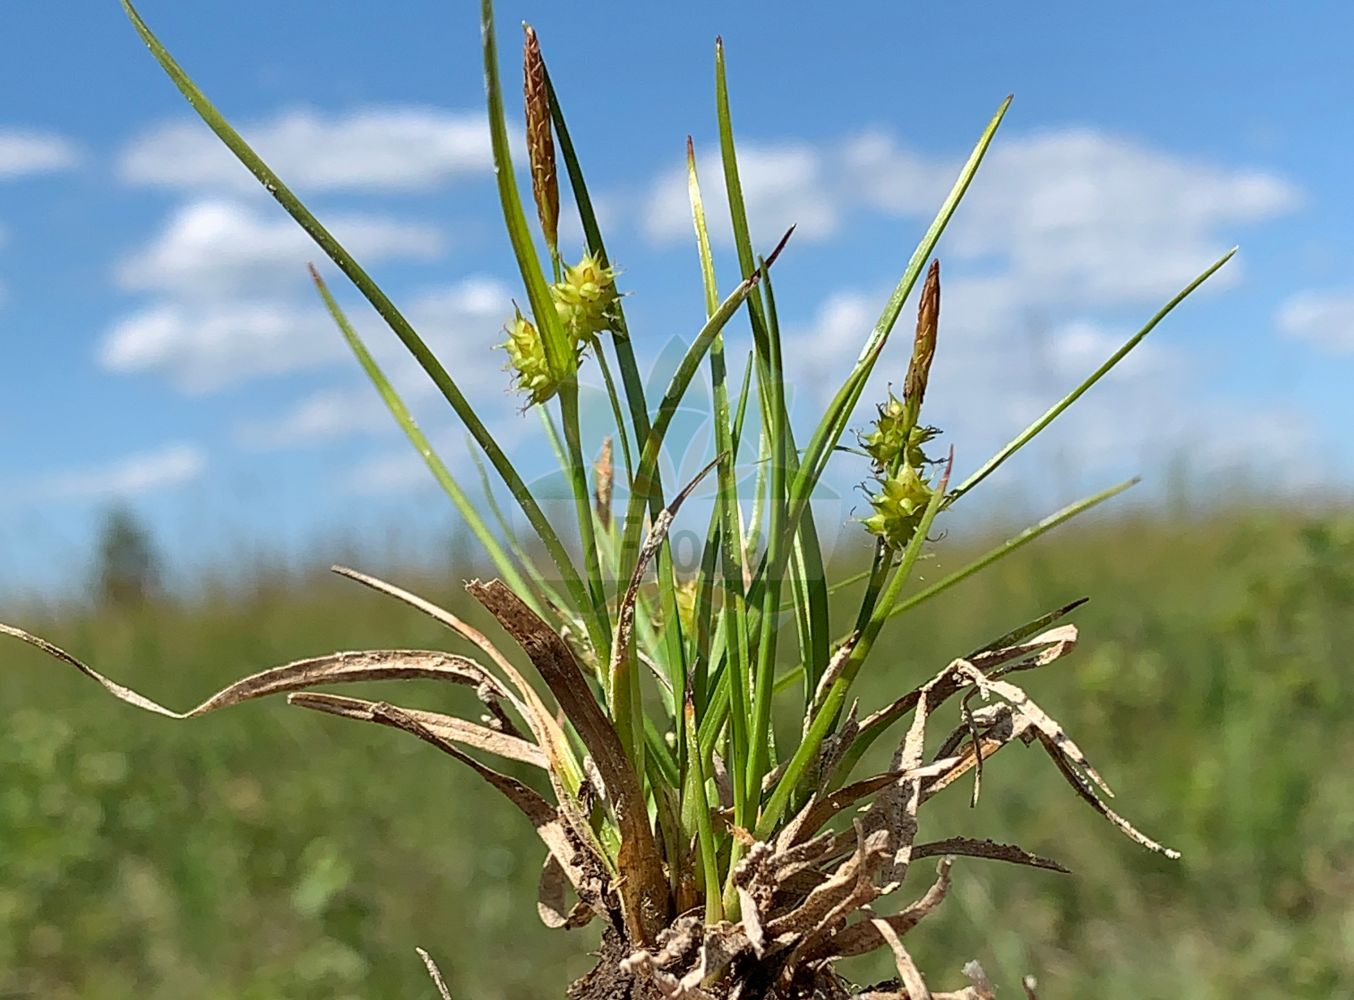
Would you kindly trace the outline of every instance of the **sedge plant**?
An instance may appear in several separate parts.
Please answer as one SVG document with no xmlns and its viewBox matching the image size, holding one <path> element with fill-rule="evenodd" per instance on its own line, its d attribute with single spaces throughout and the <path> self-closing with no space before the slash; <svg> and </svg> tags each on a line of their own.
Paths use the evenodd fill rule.
<svg viewBox="0 0 1354 1000">
<path fill-rule="evenodd" d="M 530 201 L 518 187 L 491 0 L 481 0 L 484 75 L 499 202 L 520 275 L 522 303 L 504 322 L 509 377 L 526 407 L 537 410 L 572 494 L 573 524 L 554 524 L 488 425 L 398 307 L 203 94 L 126 0 L 122 3 L 138 34 L 196 112 L 368 301 L 429 376 L 466 429 L 486 492 L 479 501 L 435 451 L 319 274 L 311 270 L 320 299 L 388 408 L 482 546 L 497 578 L 465 585 L 501 629 L 494 636 L 394 585 L 342 567 L 336 570 L 445 624 L 457 649 L 341 652 L 274 668 L 241 681 L 181 714 L 110 681 L 59 648 L 13 626 L 1 629 L 75 666 L 123 700 L 160 715 L 185 719 L 273 693 L 300 707 L 404 730 L 470 767 L 523 813 L 545 845 L 539 912 L 548 925 L 572 929 L 599 920 L 604 938 L 597 969 L 571 988 L 571 997 L 771 998 L 851 996 L 834 962 L 885 947 L 894 952 L 899 978 L 876 997 L 993 996 L 993 987 L 975 964 L 958 993 L 931 993 L 901 939 L 945 898 L 953 857 L 974 856 L 1060 871 L 1058 862 L 976 836 L 926 842 L 918 836 L 918 809 L 967 774 L 976 797 L 988 759 L 1016 740 L 1043 749 L 1076 794 L 1139 844 L 1170 855 L 1105 804 L 1110 791 L 1073 739 L 1009 677 L 1056 662 L 1077 644 L 1077 628 L 1064 620 L 1081 602 L 1056 609 L 922 674 L 887 648 L 886 627 L 982 569 L 1132 485 L 1117 484 L 1051 515 L 974 561 L 918 589 L 914 571 L 946 513 L 1052 423 L 1232 255 L 1213 262 L 1082 383 L 962 481 L 924 413 L 932 357 L 943 348 L 940 265 L 933 257 L 1011 103 L 1003 100 L 980 136 L 831 399 L 810 427 L 792 423 L 772 274 L 790 238 L 759 249 L 749 234 L 722 43 L 715 44 L 715 118 L 738 272 L 717 276 L 691 140 L 687 160 L 694 241 L 706 312 L 660 398 L 648 398 L 636 356 L 644 331 L 632 330 L 566 118 L 534 31 L 525 28 L 523 86 Z M 857 576 L 830 579 L 811 500 L 832 463 L 869 480 L 869 513 L 857 525 L 874 543 L 868 570 Z M 430 678 L 473 687 L 485 709 L 476 720 L 314 690 L 348 682 Z M 673 417 L 698 381 L 712 398 L 707 468 L 691 483 L 663 482 L 661 463 Z M 685 498 L 708 475 L 715 493 L 698 571 L 679 575 L 666 536 Z M 913 295 L 915 322 L 901 395 L 877 400 L 869 426 L 857 426 L 866 393 Z M 597 365 L 615 424 L 605 442 L 582 440 L 579 373 Z M 899 698 L 886 706 L 859 706 L 852 691 L 865 670 L 898 676 Z M 510 494 L 549 562 L 534 560 L 494 498 L 491 476 Z M 910 868 L 923 858 L 940 858 L 935 883 L 904 906 L 892 902 Z M 567 184 L 586 243 L 575 257 L 559 245 L 561 188 Z M 883 737 L 896 743 L 888 768 L 869 776 L 855 774 L 866 750 Z M 860 584 L 858 606 L 845 619 L 831 594 Z M 753 497 L 740 496 L 748 452 L 756 452 Z M 794 739 L 778 741 L 775 719 L 798 718 Z M 744 374 L 730 378 L 733 340 Z"/>
</svg>

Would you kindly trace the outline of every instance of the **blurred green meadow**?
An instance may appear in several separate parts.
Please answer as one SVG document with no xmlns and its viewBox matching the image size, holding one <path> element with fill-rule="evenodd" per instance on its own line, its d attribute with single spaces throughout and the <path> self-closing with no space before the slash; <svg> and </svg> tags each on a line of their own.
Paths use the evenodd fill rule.
<svg viewBox="0 0 1354 1000">
<path fill-rule="evenodd" d="M 961 964 L 977 957 L 1008 993 L 1033 971 L 1045 997 L 1354 997 L 1354 691 L 1354 514 L 1209 509 L 1136 512 L 1067 526 L 891 625 L 907 657 L 881 656 L 859 688 L 864 708 L 877 707 L 996 634 L 1083 594 L 1093 599 L 1075 615 L 1083 640 L 1073 656 L 1023 680 L 1032 696 L 1065 725 L 1119 794 L 1114 807 L 1146 832 L 1185 853 L 1173 863 L 1136 847 L 1078 801 L 1043 754 L 1012 746 L 987 765 L 976 810 L 962 781 L 923 812 L 923 841 L 958 834 L 1016 841 L 1073 868 L 1072 876 L 959 858 L 952 895 L 907 941 L 936 988 L 957 985 Z M 275 699 L 180 724 L 117 703 L 75 671 L 6 639 L 0 666 L 0 997 L 97 1000 L 292 1000 L 434 996 L 413 947 L 429 949 L 461 1000 L 530 1000 L 557 996 L 586 967 L 597 930 L 548 931 L 535 919 L 536 881 L 544 851 L 525 821 L 472 773 L 401 733 L 300 711 Z M 4 614 L 160 702 L 186 709 L 232 679 L 287 660 L 351 647 L 456 647 L 446 631 L 402 606 L 337 578 L 261 571 L 255 578 L 122 607 L 59 606 Z M 465 565 L 390 576 L 484 623 L 457 593 Z M 399 703 L 475 711 L 467 693 L 424 684 L 376 690 Z M 982 547 L 942 542 L 928 576 Z M 901 896 L 919 894 L 935 872 L 931 860 L 917 863 Z M 886 958 L 845 969 L 863 982 L 890 974 Z"/>
</svg>

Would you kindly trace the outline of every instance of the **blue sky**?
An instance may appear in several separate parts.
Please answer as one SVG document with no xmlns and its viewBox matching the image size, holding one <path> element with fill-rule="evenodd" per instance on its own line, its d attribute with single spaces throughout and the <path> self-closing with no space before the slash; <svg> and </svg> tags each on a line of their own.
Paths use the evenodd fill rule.
<svg viewBox="0 0 1354 1000">
<path fill-rule="evenodd" d="M 981 175 L 939 251 L 945 274 L 939 357 L 928 405 L 968 470 L 1109 353 L 1168 297 L 1234 243 L 1241 254 L 1055 429 L 1048 444 L 1013 463 L 998 494 L 1054 505 L 1140 470 L 1151 493 L 1180 462 L 1203 487 L 1246 473 L 1265 490 L 1346 489 L 1354 473 L 1350 389 L 1354 384 L 1354 206 L 1349 199 L 1353 12 L 1346 4 L 1190 3 L 992 5 L 876 3 L 840 5 L 683 5 L 500 3 L 506 74 L 515 81 L 519 21 L 536 24 L 603 215 L 641 357 L 661 373 L 664 350 L 699 326 L 701 302 L 681 174 L 685 135 L 693 133 L 714 212 L 719 178 L 713 153 L 712 40 L 724 34 L 755 235 L 767 246 L 791 222 L 800 226 L 776 276 L 801 427 L 848 367 L 925 224 L 985 121 L 1008 91 L 1017 99 Z M 305 282 L 304 265 L 318 254 L 198 122 L 140 44 L 114 0 L 9 0 L 0 72 L 0 330 L 6 354 L 0 424 L 0 589 L 55 590 L 81 572 L 99 515 L 112 502 L 132 504 L 187 566 L 263 551 L 316 553 L 340 540 L 399 537 L 416 546 L 452 515 L 362 380 Z M 141 12 L 208 93 L 401 301 L 532 477 L 548 475 L 534 417 L 520 415 L 493 345 L 516 292 L 488 169 L 476 4 L 317 2 L 145 0 Z M 344 298 L 446 456 L 473 483 L 458 431 L 374 317 Z M 837 521 L 848 522 L 864 469 L 834 468 Z M 905 335 L 872 394 L 902 379 Z M 709 438 L 696 413 L 685 432 L 694 462 Z M 605 410 L 594 396 L 592 431 L 600 436 Z"/>
</svg>

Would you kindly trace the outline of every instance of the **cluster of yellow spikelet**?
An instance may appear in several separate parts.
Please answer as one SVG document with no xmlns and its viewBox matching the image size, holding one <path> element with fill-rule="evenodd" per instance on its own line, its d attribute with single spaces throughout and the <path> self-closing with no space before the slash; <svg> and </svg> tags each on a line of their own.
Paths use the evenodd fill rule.
<svg viewBox="0 0 1354 1000">
<path fill-rule="evenodd" d="M 934 491 L 920 470 L 932 463 L 921 448 L 938 433 L 937 429 L 919 424 L 920 411 L 935 349 L 939 311 L 939 263 L 933 263 L 922 291 L 914 349 L 901 400 L 890 392 L 887 401 L 879 406 L 878 415 L 870 432 L 862 437 L 861 444 L 873 461 L 877 479 L 877 490 L 869 497 L 874 513 L 863 519 L 863 526 L 892 549 L 904 548 L 915 535 Z"/>
<path fill-rule="evenodd" d="M 550 297 L 562 323 L 573 362 L 568 368 L 575 370 L 583 352 L 603 331 L 616 329 L 616 271 L 590 252 L 575 265 L 560 267 L 558 248 L 559 189 L 551 123 L 548 82 L 535 31 L 527 26 L 524 50 L 524 93 L 527 124 L 527 139 L 533 193 L 542 227 L 559 280 L 549 287 Z M 544 342 L 538 326 L 518 310 L 505 329 L 509 338 L 503 344 L 517 388 L 528 396 L 529 404 L 541 404 L 557 393 L 562 376 L 549 366 Z"/>
<path fill-rule="evenodd" d="M 613 328 L 613 306 L 617 299 L 614 268 L 602 266 L 593 255 L 587 254 L 577 265 L 564 267 L 562 280 L 550 286 L 551 298 L 564 326 L 570 346 L 576 357 L 603 332 Z M 557 393 L 559 379 L 550 371 L 540 330 L 519 309 L 506 328 L 508 339 L 501 347 L 506 350 L 517 388 L 528 395 L 530 404 L 543 403 Z"/>
</svg>

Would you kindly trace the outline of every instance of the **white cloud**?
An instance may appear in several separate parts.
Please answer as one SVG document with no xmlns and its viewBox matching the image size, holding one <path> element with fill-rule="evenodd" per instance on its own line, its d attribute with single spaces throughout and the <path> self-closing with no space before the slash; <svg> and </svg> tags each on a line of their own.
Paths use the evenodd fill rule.
<svg viewBox="0 0 1354 1000">
<path fill-rule="evenodd" d="M 364 496 L 386 495 L 430 488 L 435 482 L 422 458 L 411 450 L 377 456 L 360 462 L 343 476 L 341 485 L 349 493 Z"/>
<path fill-rule="evenodd" d="M 807 143 L 760 144 L 747 142 L 739 148 L 739 170 L 751 232 L 756 243 L 773 243 L 794 223 L 797 241 L 823 240 L 835 234 L 840 224 L 840 207 L 831 196 L 824 155 Z M 684 165 L 663 174 L 652 183 L 643 222 L 646 235 L 656 243 L 692 242 L 693 230 L 686 169 Z M 713 241 L 732 243 L 725 185 L 717 149 L 698 155 L 702 198 Z"/>
<path fill-rule="evenodd" d="M 304 265 L 318 254 L 306 235 L 288 219 L 231 201 L 209 199 L 182 206 L 145 248 L 121 261 L 115 273 L 121 287 L 157 293 L 151 301 L 114 323 L 101 340 L 96 355 L 101 367 L 117 373 L 160 374 L 183 392 L 198 393 L 220 389 L 250 378 L 285 373 L 329 363 L 345 356 L 347 350 L 311 286 Z M 442 240 L 435 228 L 374 217 L 350 215 L 333 219 L 333 231 L 357 254 L 372 262 L 395 257 L 426 259 L 439 255 Z"/>
<path fill-rule="evenodd" d="M 1295 187 L 1276 175 L 1200 162 L 1094 130 L 1072 129 L 997 139 L 939 249 L 946 263 L 942 278 L 941 343 L 936 378 L 952 383 L 952 392 L 971 402 L 958 417 L 974 412 L 1038 416 L 1028 400 L 1051 402 L 1106 358 L 1140 321 L 1226 249 L 1238 227 L 1290 212 L 1301 199 Z M 820 173 L 850 181 L 823 191 L 839 215 L 858 209 L 927 218 L 946 190 L 958 165 L 908 150 L 888 135 L 875 131 L 825 149 L 818 156 L 829 165 Z M 787 355 L 798 363 L 805 386 L 821 386 L 824 366 L 844 372 L 855 359 L 888 293 L 882 288 L 874 296 L 843 289 L 825 301 L 813 323 L 798 333 Z M 1159 374 L 1166 356 L 1158 340 L 1142 345 L 1111 378 L 1139 382 Z M 1205 287 L 1236 278 L 1235 260 Z M 907 340 L 908 321 L 903 319 L 897 338 Z"/>
<path fill-rule="evenodd" d="M 28 175 L 56 172 L 73 168 L 80 161 L 80 153 L 77 147 L 71 140 L 51 132 L 15 129 L 0 129 L 0 181 Z"/>
<path fill-rule="evenodd" d="M 429 290 L 411 298 L 404 313 L 471 401 L 492 402 L 501 395 L 508 379 L 501 372 L 504 357 L 492 348 L 503 339 L 502 326 L 512 307 L 508 288 L 490 277 L 474 276 L 446 287 Z M 360 434 L 394 432 L 397 426 L 372 386 L 354 381 L 343 386 L 329 387 L 309 394 L 277 413 L 249 418 L 235 427 L 235 439 L 244 447 L 263 450 L 294 447 Z M 371 330 L 359 330 L 392 384 L 411 407 L 429 400 L 436 408 L 444 406 L 431 379 L 392 334 L 370 319 Z M 330 337 L 339 352 L 345 350 L 335 336 Z M 313 364 L 324 359 L 312 356 Z"/>
<path fill-rule="evenodd" d="M 311 109 L 294 109 L 240 128 L 240 132 L 286 182 L 304 191 L 429 191 L 466 176 L 485 175 L 493 170 L 487 118 L 483 112 L 456 112 L 430 107 L 378 106 L 330 114 Z M 121 156 L 121 176 L 130 183 L 197 190 L 208 188 L 238 190 L 258 188 L 257 182 L 206 127 L 195 121 L 168 123 L 134 140 Z"/>
<path fill-rule="evenodd" d="M 1094 129 L 1070 128 L 997 138 L 939 249 L 946 259 L 980 263 L 1010 287 L 998 290 L 1011 300 L 1101 307 L 1169 296 L 1231 245 L 1236 228 L 1291 212 L 1302 200 L 1295 186 L 1273 173 L 1200 161 Z M 854 218 L 881 214 L 929 220 L 957 175 L 962 157 L 930 154 L 904 145 L 888 132 L 873 130 L 817 146 L 804 142 L 746 143 L 740 151 L 741 173 L 755 242 L 771 243 L 790 225 L 797 223 L 796 244 L 833 237 Z M 684 168 L 662 173 L 649 187 L 642 212 L 644 233 L 656 243 L 690 242 L 692 229 Z M 728 244 L 730 237 L 718 155 L 708 151 L 703 157 L 703 191 L 713 239 Z M 1235 280 L 1240 268 L 1234 263 L 1216 279 L 1219 284 Z"/>
<path fill-rule="evenodd" d="M 185 444 L 173 444 L 154 451 L 134 454 L 109 463 L 82 469 L 67 470 L 44 477 L 31 490 L 37 497 L 55 499 L 99 499 L 115 497 L 132 497 L 185 484 L 199 477 L 206 468 L 207 460 L 203 451 L 196 446 Z"/>
<path fill-rule="evenodd" d="M 125 317 L 110 329 L 99 347 L 98 361 L 105 369 L 122 374 L 157 374 L 169 380 L 177 389 L 190 395 L 215 391 L 255 378 L 283 374 L 351 361 L 351 355 L 319 299 L 298 297 L 232 302 L 165 301 Z M 404 311 L 412 325 L 468 394 L 484 388 L 485 380 L 502 366 L 502 356 L 491 351 L 511 307 L 508 290 L 487 279 L 472 278 L 450 288 L 411 297 Z M 427 376 L 394 336 L 363 304 L 352 302 L 347 313 L 395 385 L 412 399 L 435 391 Z M 321 402 L 309 401 L 280 419 L 276 425 L 308 438 L 323 437 L 326 429 L 345 419 L 353 430 L 365 424 L 358 411 L 341 418 L 336 397 Z"/>
<path fill-rule="evenodd" d="M 349 389 L 326 389 L 310 394 L 273 419 L 251 419 L 238 424 L 234 436 L 240 445 L 256 450 L 275 450 L 358 434 L 394 428 L 394 422 L 371 387 L 356 387 Z"/>
<path fill-rule="evenodd" d="M 12 128 L 0 128 L 0 182 L 67 170 L 76 166 L 81 158 L 80 149 L 70 140 L 53 132 Z M 7 243 L 8 233 L 0 227 L 0 247 Z M 7 294 L 5 287 L 0 283 L 0 305 L 4 304 Z"/>
<path fill-rule="evenodd" d="M 226 298 L 292 287 L 305 281 L 305 263 L 321 254 L 306 233 L 278 211 L 261 211 L 229 200 L 207 199 L 186 204 L 178 209 L 147 247 L 119 263 L 115 274 L 120 285 L 129 290 L 153 290 L 191 299 Z M 422 259 L 434 258 L 444 249 L 440 232 L 430 227 L 370 216 L 336 215 L 326 223 L 334 234 L 356 256 L 370 262 L 395 257 Z"/>
<path fill-rule="evenodd" d="M 1281 304 L 1275 319 L 1279 331 L 1285 336 L 1309 342 L 1319 348 L 1336 353 L 1354 353 L 1354 290 L 1343 290 L 1306 291 L 1295 294 Z"/>
<path fill-rule="evenodd" d="M 1278 176 L 1258 170 L 1232 168 L 1196 161 L 1092 129 L 1040 132 L 1003 143 L 1000 136 L 956 216 L 942 251 L 964 258 L 1006 257 L 1023 280 L 1039 286 L 1041 298 L 1083 305 L 1129 304 L 1170 295 L 1231 245 L 1236 228 L 1291 212 L 1301 201 L 1296 188 Z M 1224 283 L 1239 273 L 1233 265 L 1219 275 Z"/>
<path fill-rule="evenodd" d="M 277 301 L 188 303 L 165 301 L 133 313 L 114 324 L 99 345 L 97 359 L 103 368 L 119 374 L 160 374 L 178 389 L 189 394 L 214 391 L 248 378 L 294 371 L 341 358 L 345 348 L 319 301 L 306 305 Z"/>
<path fill-rule="evenodd" d="M 1200 366 L 1178 336 L 1164 330 L 1145 341 L 1003 471 L 1002 478 L 1026 497 L 1046 503 L 1090 491 L 1138 472 L 1156 473 L 1177 459 L 1185 458 L 1196 476 L 1234 473 L 1252 466 L 1258 453 L 1304 454 L 1314 434 L 1309 421 L 1283 404 L 1227 398 L 1200 384 Z M 965 285 L 956 278 L 942 294 L 940 341 L 926 399 L 926 419 L 944 430 L 941 446 L 956 445 L 956 475 L 964 477 L 1104 362 L 1134 333 L 1134 323 L 1082 317 L 1043 326 L 1016 322 L 984 331 L 965 324 L 988 310 L 962 308 Z M 785 353 L 800 404 L 799 419 L 816 418 L 853 363 L 886 292 L 874 296 L 841 291 L 823 302 L 808 328 L 790 334 Z M 911 338 L 906 316 L 851 423 L 854 429 L 864 429 L 890 383 L 899 392 Z M 868 470 L 844 458 L 834 468 L 839 482 L 865 479 Z M 1285 474 L 1294 484 L 1316 481 L 1314 469 L 1288 469 Z M 1262 427 L 1263 445 L 1253 436 Z"/>
<path fill-rule="evenodd" d="M 928 397 L 928 414 L 959 447 L 960 470 L 973 467 L 1104 362 L 1151 312 L 1225 250 L 1239 227 L 1282 215 L 1299 205 L 1298 190 L 1277 175 L 1198 162 L 1091 130 L 1066 130 L 998 140 L 942 243 L 941 340 Z M 1032 491 L 1054 468 L 1101 476 L 1132 472 L 1185 454 L 1218 468 L 1247 453 L 1236 439 L 1235 426 L 1253 424 L 1226 401 L 1199 390 L 1189 352 L 1157 336 L 1143 343 L 1022 459 L 1021 468 L 1043 470 L 1022 481 Z M 837 387 L 822 371 L 846 372 L 857 356 L 889 290 L 840 290 L 824 302 L 813 322 L 793 336 L 786 353 L 796 377 L 820 402 Z M 928 217 L 939 197 L 936 171 L 885 136 L 856 143 L 853 191 L 873 210 Z M 904 314 L 892 350 L 864 399 L 882 399 L 885 381 L 900 383 L 910 343 L 909 314 Z M 1338 325 L 1337 310 L 1299 303 L 1284 315 L 1291 331 Z M 1303 422 L 1276 412 L 1272 423 L 1300 436 L 1311 432 Z M 1206 288 L 1235 280 L 1238 270 L 1234 260 Z M 844 215 L 856 204 L 844 194 L 837 207 Z M 863 426 L 871 412 L 863 405 L 856 420 Z"/>
</svg>

